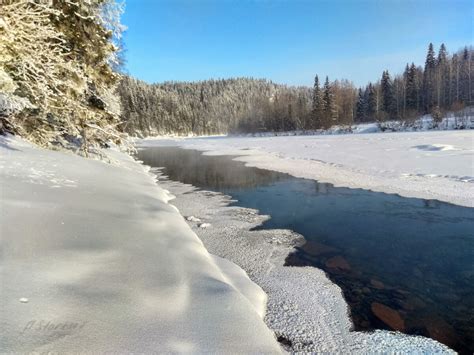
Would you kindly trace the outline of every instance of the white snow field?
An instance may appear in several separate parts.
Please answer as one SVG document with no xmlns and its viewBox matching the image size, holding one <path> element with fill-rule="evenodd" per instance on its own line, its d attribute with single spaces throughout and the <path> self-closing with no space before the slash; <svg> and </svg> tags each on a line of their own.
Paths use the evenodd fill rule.
<svg viewBox="0 0 474 355">
<path fill-rule="evenodd" d="M 0 137 L 1 227 L 0 302 L 0 352 L 5 353 L 205 353 L 280 353 L 281 349 L 274 335 L 263 322 L 266 296 L 258 286 L 252 283 L 243 270 L 230 262 L 210 255 L 175 207 L 167 203 L 171 196 L 156 184 L 155 178 L 141 165 L 125 154 L 110 150 L 106 153 L 114 160 L 114 165 L 68 153 L 43 150 L 13 137 Z"/>
<path fill-rule="evenodd" d="M 246 137 L 166 138 L 149 138 L 136 142 L 141 146 L 166 145 L 177 145 L 185 148 L 201 150 L 210 155 L 240 155 L 236 160 L 244 161 L 248 165 L 288 173 L 292 175 L 331 183 L 337 186 L 368 189 L 375 191 L 399 194 L 406 197 L 413 197 L 439 200 L 469 207 L 474 207 L 474 130 L 453 130 L 451 131 L 433 131 L 302 136 Z"/>
</svg>

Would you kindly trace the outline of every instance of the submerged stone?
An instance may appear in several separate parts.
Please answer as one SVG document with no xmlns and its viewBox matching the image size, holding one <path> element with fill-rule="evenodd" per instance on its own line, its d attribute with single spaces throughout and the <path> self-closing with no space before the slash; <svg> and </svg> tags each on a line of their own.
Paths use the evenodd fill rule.
<svg viewBox="0 0 474 355">
<path fill-rule="evenodd" d="M 337 252 L 338 252 L 338 249 L 318 242 L 312 241 L 307 241 L 302 247 L 301 249 L 305 252 L 315 256 Z"/>
<path fill-rule="evenodd" d="M 344 257 L 338 255 L 331 258 L 326 261 L 325 265 L 330 268 L 348 271 L 351 269 L 350 265 Z"/>
<path fill-rule="evenodd" d="M 453 327 L 441 318 L 436 316 L 433 316 L 425 320 L 426 328 L 430 337 L 450 346 L 453 347 L 460 341 Z"/>
<path fill-rule="evenodd" d="M 371 279 L 370 282 L 373 287 L 379 289 L 383 289 L 385 288 L 384 284 L 380 281 L 375 279 Z"/>
<path fill-rule="evenodd" d="M 397 311 L 387 306 L 380 303 L 375 302 L 371 304 L 371 309 L 374 314 L 378 318 L 383 322 L 394 330 L 403 331 L 405 330 L 405 323 L 403 319 Z"/>
</svg>

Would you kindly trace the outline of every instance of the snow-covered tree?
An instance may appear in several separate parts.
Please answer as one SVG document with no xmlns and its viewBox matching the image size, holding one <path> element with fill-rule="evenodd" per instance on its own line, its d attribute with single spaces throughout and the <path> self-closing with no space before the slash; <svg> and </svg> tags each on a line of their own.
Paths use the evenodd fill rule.
<svg viewBox="0 0 474 355">
<path fill-rule="evenodd" d="M 30 102 L 23 109 L 3 117 L 1 129 L 20 134 L 43 146 L 74 146 L 79 142 L 86 154 L 89 146 L 105 143 L 108 139 L 121 140 L 116 130 L 119 122 L 117 101 L 114 92 L 115 86 L 119 77 L 112 69 L 110 61 L 117 49 L 111 41 L 113 34 L 111 28 L 107 26 L 102 13 L 103 5 L 110 3 L 99 0 L 86 1 L 72 0 L 37 1 L 33 0 L 4 0 L 1 5 L 0 20 L 0 91 L 13 100 L 21 98 Z"/>
<path fill-rule="evenodd" d="M 267 80 L 248 78 L 242 78 L 196 82 L 172 82 L 150 85 L 128 77 L 124 78 L 119 88 L 123 109 L 122 117 L 125 122 L 124 127 L 129 133 L 146 135 L 164 133 L 193 134 L 225 133 L 232 131 L 254 132 L 263 130 L 272 131 L 295 129 L 310 129 L 328 127 L 335 124 L 349 125 L 353 122 L 364 122 L 380 120 L 388 117 L 394 119 L 411 119 L 425 113 L 426 89 L 431 86 L 432 107 L 439 106 L 440 113 L 452 109 L 460 110 L 468 103 L 470 91 L 472 100 L 474 86 L 472 82 L 473 50 L 469 47 L 450 56 L 442 45 L 437 59 L 434 55 L 433 46 L 430 46 L 427 57 L 427 68 L 434 68 L 431 76 L 425 73 L 424 67 L 414 65 L 406 65 L 404 73 L 392 77 L 384 71 L 381 81 L 369 84 L 358 92 L 351 82 L 345 79 L 326 82 L 322 89 L 317 76 L 312 87 L 291 87 L 284 85 L 279 85 Z M 447 91 L 449 99 L 442 99 Z M 325 104 L 328 100 L 331 104 L 325 109 Z"/>
</svg>

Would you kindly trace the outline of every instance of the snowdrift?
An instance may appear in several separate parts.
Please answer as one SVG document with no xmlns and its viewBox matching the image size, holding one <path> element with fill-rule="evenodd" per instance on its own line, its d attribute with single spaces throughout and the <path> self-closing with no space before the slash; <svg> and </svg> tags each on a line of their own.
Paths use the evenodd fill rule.
<svg viewBox="0 0 474 355">
<path fill-rule="evenodd" d="M 2 330 L 0 336 L 0 351 L 10 353 L 32 352 L 143 353 L 161 352 L 262 353 L 279 353 L 280 348 L 274 336 L 262 320 L 266 296 L 260 288 L 251 282 L 243 271 L 230 262 L 211 256 L 174 207 L 166 203 L 172 196 L 156 185 L 153 177 L 139 164 L 117 150 L 108 153 L 114 164 L 79 157 L 70 153 L 41 150 L 16 138 L 0 137 L 1 228 L 2 244 L 0 284 Z"/>
</svg>

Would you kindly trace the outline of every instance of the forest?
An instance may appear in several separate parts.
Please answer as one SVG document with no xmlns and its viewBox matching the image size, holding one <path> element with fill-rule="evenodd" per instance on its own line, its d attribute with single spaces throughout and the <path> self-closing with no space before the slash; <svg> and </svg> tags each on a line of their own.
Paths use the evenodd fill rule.
<svg viewBox="0 0 474 355">
<path fill-rule="evenodd" d="M 245 78 L 215 79 L 196 82 L 169 82 L 149 84 L 123 74 L 124 67 L 122 34 L 126 28 L 120 23 L 123 5 L 112 0 L 39 2 L 3 0 L 0 24 L 0 133 L 7 132 L 20 135 L 40 145 L 50 147 L 81 147 L 86 155 L 89 147 L 104 145 L 111 141 L 118 143 L 125 141 L 126 133 L 136 136 L 146 136 L 166 134 L 197 135 L 271 131 L 312 130 L 326 129 L 334 125 L 350 125 L 362 122 L 380 122 L 392 120 L 412 120 L 424 114 L 431 114 L 437 121 L 448 111 L 456 111 L 473 104 L 474 92 L 473 77 L 474 55 L 472 46 L 467 46 L 450 55 L 444 43 L 437 51 L 429 44 L 424 66 L 407 64 L 403 73 L 394 75 L 385 70 L 378 81 L 358 88 L 348 79 L 332 80 L 326 76 L 315 76 L 313 87 L 283 85 L 265 79 Z"/>
<path fill-rule="evenodd" d="M 391 120 L 413 120 L 424 114 L 431 114 L 435 120 L 440 120 L 447 111 L 456 111 L 473 104 L 474 88 L 472 74 L 474 70 L 474 52 L 472 47 L 466 47 L 450 55 L 443 43 L 436 53 L 434 47 L 430 42 L 424 66 L 418 66 L 413 63 L 407 64 L 403 73 L 392 75 L 386 70 L 382 73 L 379 81 L 369 83 L 364 87 L 357 88 L 352 82 L 346 79 L 331 81 L 327 76 L 323 79 L 316 74 L 313 87 L 296 87 L 279 84 L 264 79 L 242 78 L 211 80 L 196 82 L 168 82 L 151 85 L 125 75 L 117 89 L 122 103 L 123 129 L 130 134 L 146 136 L 164 134 L 196 135 L 269 131 L 311 130 L 326 129 L 334 125 L 349 125 L 364 122 L 381 122 Z"/>
</svg>

